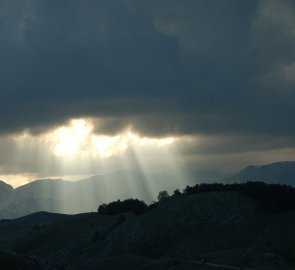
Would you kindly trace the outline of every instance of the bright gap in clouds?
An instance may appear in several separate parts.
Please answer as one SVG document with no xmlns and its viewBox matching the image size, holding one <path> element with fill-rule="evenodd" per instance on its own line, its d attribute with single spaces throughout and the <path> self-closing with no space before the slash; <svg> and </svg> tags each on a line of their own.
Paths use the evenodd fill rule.
<svg viewBox="0 0 295 270">
<path fill-rule="evenodd" d="M 57 156 L 69 159 L 73 159 L 78 156 L 83 157 L 88 157 L 97 158 L 95 157 L 106 158 L 122 155 L 127 149 L 131 147 L 150 146 L 160 148 L 172 144 L 175 139 L 171 137 L 158 139 L 154 138 L 141 137 L 129 130 L 114 136 L 98 135 L 93 133 L 94 128 L 91 122 L 83 119 L 77 119 L 71 121 L 69 125 L 58 128 L 45 136 L 45 140 L 50 144 L 53 154 Z"/>
<path fill-rule="evenodd" d="M 172 137 L 153 138 L 140 135 L 130 128 L 115 135 L 103 135 L 96 132 L 98 128 L 93 124 L 99 122 L 89 119 L 76 119 L 69 121 L 66 125 L 58 127 L 43 134 L 34 135 L 27 132 L 14 137 L 17 148 L 15 167 L 20 169 L 13 175 L 14 179 L 8 181 L 16 187 L 37 179 L 61 179 L 75 181 L 89 178 L 94 175 L 97 182 L 91 191 L 92 195 L 88 198 L 84 198 L 84 202 L 75 202 L 79 205 L 94 200 L 93 206 L 99 198 L 104 202 L 127 198 L 138 198 L 149 202 L 156 200 L 159 190 L 166 190 L 171 193 L 177 188 L 183 188 L 191 180 L 178 160 L 179 156 L 177 145 L 182 138 Z M 68 203 L 75 195 L 71 189 L 62 188 L 55 191 L 62 211 L 70 213 L 72 205 Z M 42 192 L 46 195 L 49 191 L 44 188 Z"/>
<path fill-rule="evenodd" d="M 116 190 L 128 185 L 129 197 L 145 198 L 150 201 L 155 198 L 160 190 L 165 189 L 171 192 L 188 184 L 188 178 L 185 170 L 179 162 L 179 152 L 176 147 L 184 138 L 172 137 L 153 138 L 140 135 L 130 128 L 115 135 L 105 135 L 97 133 L 97 128 L 93 124 L 98 122 L 91 119 L 75 119 L 70 121 L 66 125 L 60 126 L 41 135 L 26 133 L 14 137 L 17 148 L 15 168 L 19 168 L 20 181 L 10 181 L 15 187 L 37 179 L 54 179 L 59 178 L 74 181 L 87 178 L 93 175 L 97 175 L 104 179 L 105 193 L 109 196 L 119 194 Z M 110 174 L 120 175 L 118 185 L 114 186 L 112 181 L 107 180 Z M 96 190 L 97 194 L 101 194 L 101 190 Z M 35 177 L 28 178 L 29 174 Z M 107 197 L 113 200 L 118 198 Z M 66 194 L 67 190 L 60 193 Z"/>
</svg>

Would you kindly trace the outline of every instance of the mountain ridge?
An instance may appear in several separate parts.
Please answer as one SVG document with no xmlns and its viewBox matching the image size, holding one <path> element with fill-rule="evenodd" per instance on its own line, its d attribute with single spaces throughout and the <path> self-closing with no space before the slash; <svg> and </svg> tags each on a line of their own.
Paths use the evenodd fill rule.
<svg viewBox="0 0 295 270">
<path fill-rule="evenodd" d="M 95 175 L 76 181 L 71 181 L 60 179 L 39 179 L 14 189 L 9 185 L 2 181 L 0 183 L 0 218 L 14 218 L 26 215 L 34 212 L 43 211 L 70 214 L 95 211 L 100 204 L 114 201 L 118 199 L 137 198 L 149 203 L 155 200 L 159 191 L 166 190 L 170 193 L 177 189 L 189 184 L 195 184 L 198 180 L 180 181 L 180 177 L 170 174 L 163 173 L 157 174 L 150 173 L 148 174 L 138 171 L 120 170 L 109 174 Z M 284 162 L 277 162 L 260 166 L 249 166 L 229 177 L 214 181 L 218 182 L 231 183 L 235 182 L 240 183 L 250 181 L 261 181 L 267 183 L 272 183 L 285 184 L 294 186 L 295 174 L 295 161 L 288 161 Z"/>
<path fill-rule="evenodd" d="M 8 197 L 3 197 L 3 201 L 0 205 L 0 218 L 15 218 L 35 212 L 40 211 L 44 211 L 69 214 L 75 214 L 83 212 L 87 212 L 96 211 L 100 204 L 105 203 L 119 199 L 125 199 L 135 197 L 145 201 L 149 203 L 156 199 L 157 193 L 161 190 L 170 188 L 170 192 L 190 182 L 182 182 L 175 176 L 171 174 L 148 174 L 138 171 L 120 171 L 109 174 L 101 175 L 94 175 L 88 178 L 76 181 L 71 181 L 59 179 L 39 179 L 14 189 Z"/>
<path fill-rule="evenodd" d="M 277 162 L 263 165 L 259 166 L 248 166 L 243 169 L 230 177 L 224 179 L 225 182 L 230 182 L 237 181 L 235 182 L 258 181 L 262 181 L 268 183 L 272 183 L 285 184 L 294 186 L 295 182 L 295 161 L 285 161 L 281 162 Z"/>
</svg>

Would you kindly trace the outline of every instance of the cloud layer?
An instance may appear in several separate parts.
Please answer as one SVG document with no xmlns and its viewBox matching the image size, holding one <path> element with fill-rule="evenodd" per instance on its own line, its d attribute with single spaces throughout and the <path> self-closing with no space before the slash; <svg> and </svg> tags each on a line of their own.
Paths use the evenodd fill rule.
<svg viewBox="0 0 295 270">
<path fill-rule="evenodd" d="M 256 151 L 280 149 L 294 149 L 293 143 L 295 132 L 294 118 L 295 112 L 295 3 L 289 0 L 234 1 L 155 0 L 147 1 L 121 0 L 54 1 L 25 0 L 20 3 L 16 0 L 0 0 L 0 131 L 3 142 L 8 134 L 17 134 L 25 130 L 35 135 L 46 132 L 74 118 L 91 117 L 96 124 L 95 131 L 101 134 L 117 134 L 130 127 L 141 135 L 153 137 L 178 136 L 189 136 L 194 138 L 194 152 L 200 154 Z M 205 142 L 201 148 L 196 142 L 200 136 Z"/>
</svg>

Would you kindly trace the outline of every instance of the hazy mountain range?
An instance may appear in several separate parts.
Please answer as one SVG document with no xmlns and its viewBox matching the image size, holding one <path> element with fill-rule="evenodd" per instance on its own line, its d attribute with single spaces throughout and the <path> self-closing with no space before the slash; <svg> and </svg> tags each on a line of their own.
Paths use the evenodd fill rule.
<svg viewBox="0 0 295 270">
<path fill-rule="evenodd" d="M 224 179 L 223 178 L 224 182 L 235 182 L 240 183 L 238 182 L 255 181 L 260 181 L 268 183 L 275 183 L 291 185 L 293 186 L 295 182 L 295 161 L 286 161 L 284 162 L 279 162 L 265 165 L 261 166 L 249 166 L 237 173 L 231 176 Z"/>
<path fill-rule="evenodd" d="M 25 185 L 19 187 L 15 189 L 1 180 L 0 185 L 0 218 L 15 218 L 39 211 L 43 211 L 72 214 L 86 212 L 96 211 L 100 204 L 105 203 L 119 199 L 134 198 L 138 198 L 148 203 L 156 199 L 158 192 L 164 189 L 170 192 L 193 182 L 195 180 L 179 181 L 180 177 L 168 173 L 148 174 L 137 171 L 127 171 L 124 170 L 104 175 L 96 175 L 89 178 L 73 182 L 60 179 L 47 179 L 37 180 Z"/>
<path fill-rule="evenodd" d="M 120 199 L 133 198 L 138 198 L 148 203 L 156 199 L 157 195 L 160 190 L 168 190 L 170 193 L 177 188 L 182 188 L 186 185 L 196 183 L 198 177 L 188 179 L 184 181 L 177 176 L 167 173 L 151 174 L 147 174 L 136 171 L 120 171 L 105 175 L 98 175 L 82 180 L 74 182 L 57 179 L 54 180 L 50 179 L 37 180 L 15 189 L 1 180 L 0 183 L 0 218 L 15 218 L 39 211 L 43 211 L 72 214 L 76 213 L 96 211 L 100 204 Z M 295 162 L 288 161 L 270 164 L 258 167 L 254 166 L 250 166 L 231 176 L 226 178 L 214 179 L 218 182 L 231 182 L 262 181 L 268 183 L 276 183 L 293 185 L 295 177 Z M 204 176 L 202 182 L 207 181 Z M 208 177 L 208 181 L 213 180 Z"/>
</svg>

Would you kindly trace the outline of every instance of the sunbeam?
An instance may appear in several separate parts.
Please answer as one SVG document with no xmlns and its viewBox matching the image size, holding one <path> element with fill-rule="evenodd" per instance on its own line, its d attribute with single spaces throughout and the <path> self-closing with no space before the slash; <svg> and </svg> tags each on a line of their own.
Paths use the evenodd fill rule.
<svg viewBox="0 0 295 270">
<path fill-rule="evenodd" d="M 69 190 L 58 181 L 54 180 L 54 184 L 60 187 L 49 191 L 55 194 L 56 201 L 52 202 L 54 209 L 59 205 L 63 212 L 72 213 L 77 209 L 87 211 L 87 206 L 92 205 L 91 211 L 96 208 L 98 202 L 94 199 L 99 197 L 99 201 L 109 202 L 118 198 L 122 199 L 132 197 L 136 197 L 149 202 L 156 200 L 157 193 L 162 189 L 171 191 L 184 185 L 188 182 L 187 177 L 181 173 L 182 169 L 173 161 L 176 149 L 174 145 L 182 139 L 174 137 L 153 138 L 139 135 L 135 131 L 128 129 L 114 135 L 98 134 L 91 119 L 73 119 L 66 125 L 58 127 L 46 133 L 35 135 L 28 132 L 15 136 L 14 140 L 17 146 L 17 164 L 18 168 L 28 167 L 28 162 L 34 168 L 35 174 L 24 180 L 21 176 L 19 182 L 13 181 L 15 187 L 36 179 L 60 179 L 76 181 L 82 179 L 90 179 L 92 188 L 88 191 L 91 195 L 82 202 L 75 202 L 75 194 L 80 191 L 74 187 Z M 81 192 L 85 187 L 77 183 Z M 27 159 L 27 154 L 34 158 Z M 47 192 L 43 187 L 42 193 Z"/>
</svg>

